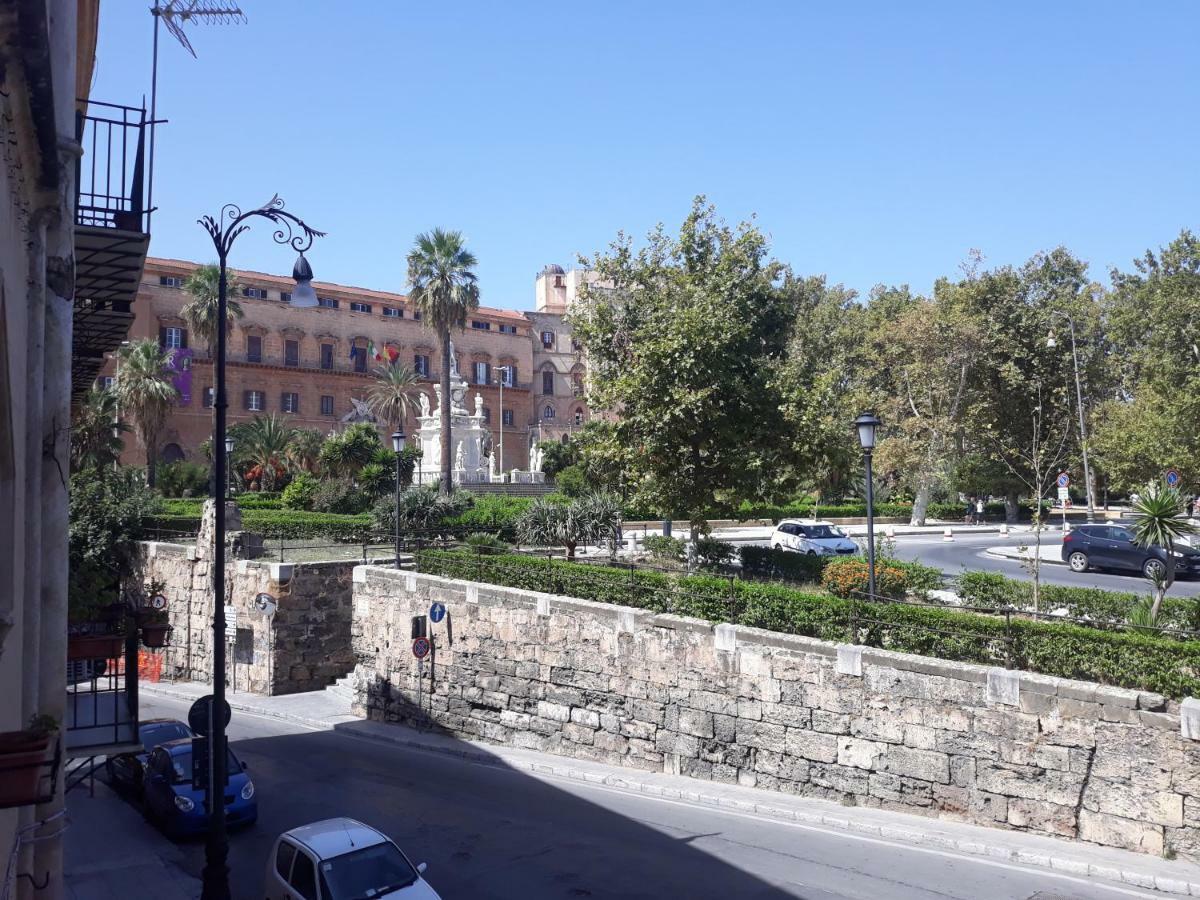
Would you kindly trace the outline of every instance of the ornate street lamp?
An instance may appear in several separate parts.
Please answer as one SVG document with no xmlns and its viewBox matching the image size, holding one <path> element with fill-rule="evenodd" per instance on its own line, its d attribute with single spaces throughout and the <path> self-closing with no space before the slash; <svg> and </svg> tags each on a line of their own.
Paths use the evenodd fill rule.
<svg viewBox="0 0 1200 900">
<path fill-rule="evenodd" d="M 875 555 L 873 521 L 873 492 L 872 455 L 876 441 L 876 431 L 882 422 L 873 413 L 864 412 L 854 422 L 863 451 L 866 483 L 868 578 L 868 591 L 870 598 L 874 599 L 876 591 Z"/>
<path fill-rule="evenodd" d="M 227 436 L 224 441 L 226 454 L 226 493 L 227 499 L 232 499 L 232 457 L 235 444 L 233 438 Z"/>
<path fill-rule="evenodd" d="M 401 480 L 401 466 L 402 454 L 405 448 L 406 436 L 401 425 L 392 435 L 392 444 L 395 455 L 395 569 L 400 570 L 401 535 L 400 514 Z"/>
<path fill-rule="evenodd" d="M 293 273 L 297 283 L 291 302 L 291 306 L 304 307 L 317 305 L 311 286 L 312 272 L 303 254 L 322 233 L 312 229 L 298 217 L 284 210 L 284 201 L 275 195 L 266 205 L 244 212 L 234 204 L 224 205 L 217 217 L 205 216 L 199 221 L 211 237 L 218 256 L 219 276 L 214 383 L 213 466 L 211 484 L 215 507 L 213 589 L 213 631 L 212 635 L 213 671 L 212 729 L 209 738 L 209 762 L 206 798 L 209 819 L 202 882 L 202 900 L 228 900 L 230 893 L 227 862 L 228 846 L 223 797 L 227 771 L 227 754 L 224 716 L 225 702 L 225 546 L 226 506 L 218 487 L 220 476 L 227 468 L 226 423 L 227 417 L 226 376 L 227 314 L 227 260 L 234 241 L 250 227 L 249 219 L 265 218 L 276 226 L 272 236 L 277 243 L 290 245 L 299 255 Z"/>
<path fill-rule="evenodd" d="M 1053 312 L 1051 317 L 1065 319 L 1069 325 L 1074 372 L 1074 376 L 1077 398 L 1078 419 L 1087 503 L 1087 522 L 1093 522 L 1095 506 L 1093 488 L 1087 452 L 1087 441 L 1080 375 L 1074 324 L 1072 317 L 1065 313 Z M 1057 348 L 1057 341 L 1052 329 L 1046 340 L 1046 347 L 1052 349 Z"/>
</svg>

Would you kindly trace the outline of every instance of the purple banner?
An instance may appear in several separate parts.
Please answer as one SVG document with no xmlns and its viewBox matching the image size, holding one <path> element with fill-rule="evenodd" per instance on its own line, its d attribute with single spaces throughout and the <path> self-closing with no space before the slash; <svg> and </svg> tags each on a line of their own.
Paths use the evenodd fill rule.
<svg viewBox="0 0 1200 900">
<path fill-rule="evenodd" d="M 171 355 L 170 368 L 174 374 L 173 379 L 173 384 L 179 392 L 178 404 L 182 406 L 190 405 L 191 399 L 192 375 L 192 363 L 193 351 L 189 348 L 176 348 Z"/>
</svg>

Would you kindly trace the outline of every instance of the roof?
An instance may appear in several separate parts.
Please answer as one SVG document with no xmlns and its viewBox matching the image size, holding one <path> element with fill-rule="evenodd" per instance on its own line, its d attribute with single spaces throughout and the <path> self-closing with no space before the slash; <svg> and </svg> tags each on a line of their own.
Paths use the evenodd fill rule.
<svg viewBox="0 0 1200 900">
<path fill-rule="evenodd" d="M 359 849 L 383 843 L 388 840 L 384 835 L 369 826 L 350 818 L 338 817 L 312 823 L 289 830 L 285 834 L 308 848 L 320 859 L 329 859 Z"/>
<path fill-rule="evenodd" d="M 311 284 L 317 293 L 352 295 L 356 299 L 371 299 L 381 302 L 402 304 L 410 302 L 407 295 L 373 289 L 314 280 Z M 232 267 L 243 286 L 271 285 L 286 291 L 295 287 L 294 278 Z M 201 265 L 192 261 L 153 257 L 146 257 L 145 271 L 168 271 L 190 273 Z M 521 322 L 527 321 L 522 313 L 510 310 L 481 306 L 473 314 Z"/>
</svg>

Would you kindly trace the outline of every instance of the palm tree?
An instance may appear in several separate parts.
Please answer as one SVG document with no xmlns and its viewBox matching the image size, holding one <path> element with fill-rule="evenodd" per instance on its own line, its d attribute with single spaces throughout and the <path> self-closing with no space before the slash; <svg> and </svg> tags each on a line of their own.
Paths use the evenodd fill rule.
<svg viewBox="0 0 1200 900">
<path fill-rule="evenodd" d="M 120 432 L 129 430 L 128 426 L 119 421 L 117 397 L 113 391 L 93 385 L 80 403 L 73 418 L 71 436 L 71 462 L 73 471 L 88 468 L 95 469 L 113 465 L 118 459 L 123 447 Z"/>
<path fill-rule="evenodd" d="M 420 383 L 420 378 L 413 370 L 402 364 L 394 363 L 378 367 L 375 372 L 376 381 L 367 392 L 367 402 L 372 412 L 389 423 L 393 430 L 402 425 L 408 411 L 415 408 L 414 394 Z"/>
<path fill-rule="evenodd" d="M 262 491 L 274 490 L 276 473 L 286 459 L 295 431 L 281 415 L 271 413 L 265 416 L 257 416 L 239 430 L 238 440 L 242 448 L 240 457 L 261 469 L 260 482 Z"/>
<path fill-rule="evenodd" d="M 147 485 L 154 488 L 158 437 L 165 423 L 168 412 L 179 394 L 173 382 L 174 372 L 170 367 L 172 351 L 164 351 L 154 339 L 143 339 L 122 346 L 120 350 L 120 374 L 116 384 L 116 393 L 120 408 L 133 417 L 137 424 L 137 433 L 146 451 Z"/>
<path fill-rule="evenodd" d="M 334 476 L 348 478 L 356 477 L 360 470 L 371 461 L 382 446 L 378 432 L 374 425 L 365 422 L 352 424 L 341 432 L 327 438 L 321 448 L 319 455 L 319 462 L 323 473 Z"/>
<path fill-rule="evenodd" d="M 184 289 L 190 298 L 181 310 L 180 315 L 195 336 L 204 340 L 210 358 L 217 338 L 217 313 L 219 289 L 219 267 L 213 264 L 199 266 L 185 281 Z M 232 329 L 233 320 L 242 318 L 244 313 L 239 303 L 232 298 L 237 292 L 236 274 L 227 270 L 227 331 Z"/>
<path fill-rule="evenodd" d="M 1200 530 L 1187 518 L 1185 501 L 1178 490 L 1153 482 L 1141 498 L 1134 504 L 1132 513 L 1134 521 L 1132 527 L 1136 544 L 1146 548 L 1161 547 L 1165 552 L 1165 564 L 1152 559 L 1146 563 L 1145 575 L 1152 583 L 1153 601 L 1148 615 L 1151 625 L 1156 623 L 1165 594 L 1174 583 L 1176 566 L 1175 545 L 1182 536 L 1195 534 Z"/>
<path fill-rule="evenodd" d="M 296 429 L 287 453 L 287 458 L 289 465 L 296 469 L 310 473 L 315 473 L 321 448 L 325 440 L 325 435 L 314 429 Z"/>
<path fill-rule="evenodd" d="M 450 378 L 452 367 L 450 348 L 451 329 L 464 329 L 468 314 L 479 306 L 479 287 L 473 267 L 477 265 L 476 257 L 464 248 L 464 238 L 460 232 L 435 228 L 431 232 L 419 234 L 408 256 L 408 279 L 411 285 L 409 297 L 427 324 L 438 333 L 442 351 L 441 394 L 441 491 L 448 494 L 453 491 L 451 445 L 451 413 Z"/>
</svg>

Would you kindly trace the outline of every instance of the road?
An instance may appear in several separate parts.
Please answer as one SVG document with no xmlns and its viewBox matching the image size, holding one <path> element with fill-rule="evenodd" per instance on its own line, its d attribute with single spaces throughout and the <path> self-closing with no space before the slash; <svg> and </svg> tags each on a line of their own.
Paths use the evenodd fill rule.
<svg viewBox="0 0 1200 900">
<path fill-rule="evenodd" d="M 349 815 L 381 828 L 415 860 L 429 862 L 427 877 L 445 900 L 505 898 L 707 898 L 835 900 L 1111 900 L 1162 896 L 994 860 L 797 825 L 761 817 L 631 794 L 601 786 L 531 775 L 440 754 L 382 744 L 333 731 L 318 730 L 236 711 L 229 731 L 234 752 L 248 764 L 260 799 L 260 823 L 231 837 L 230 866 L 235 900 L 260 899 L 264 863 L 277 833 L 331 815 Z M 142 700 L 142 716 L 186 717 L 186 702 L 146 696 Z M 203 865 L 203 843 L 189 842 L 181 846 L 184 870 L 198 876 Z"/>
</svg>

